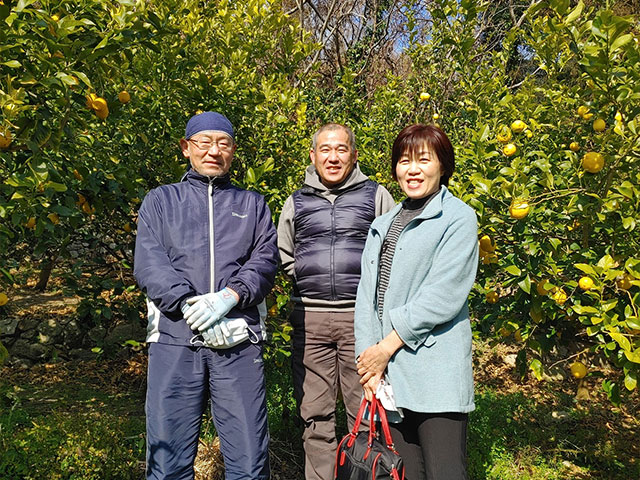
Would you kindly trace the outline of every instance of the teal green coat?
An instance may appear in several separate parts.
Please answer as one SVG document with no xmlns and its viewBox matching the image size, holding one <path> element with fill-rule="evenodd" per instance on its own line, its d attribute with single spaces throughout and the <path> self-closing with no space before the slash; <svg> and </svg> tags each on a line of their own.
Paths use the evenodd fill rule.
<svg viewBox="0 0 640 480">
<path fill-rule="evenodd" d="M 376 219 L 371 225 L 362 257 L 362 273 L 357 295 L 354 322 L 357 356 L 395 329 L 405 344 L 390 360 L 387 371 L 398 407 L 424 413 L 467 412 L 474 410 L 474 398 L 472 368 L 472 340 L 467 299 L 475 278 L 478 261 L 477 222 L 474 210 L 452 195 L 444 185 L 420 214 L 408 224 L 399 237 L 394 255 L 381 323 L 376 313 L 376 289 L 381 245 L 401 205 Z"/>
</svg>

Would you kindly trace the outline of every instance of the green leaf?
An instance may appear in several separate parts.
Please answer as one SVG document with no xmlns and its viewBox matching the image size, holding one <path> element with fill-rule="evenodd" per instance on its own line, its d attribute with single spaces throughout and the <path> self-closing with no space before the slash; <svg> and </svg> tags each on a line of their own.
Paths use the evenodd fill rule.
<svg viewBox="0 0 640 480">
<path fill-rule="evenodd" d="M 635 371 L 632 371 L 627 373 L 625 377 L 624 384 L 626 388 L 630 391 L 634 390 L 637 386 L 637 375 Z"/>
<path fill-rule="evenodd" d="M 620 333 L 613 332 L 609 332 L 609 334 L 614 341 L 625 351 L 629 351 L 631 350 L 631 346 L 629 341 L 626 336 Z"/>
<path fill-rule="evenodd" d="M 632 34 L 626 34 L 617 38 L 612 44 L 610 50 L 611 52 L 615 52 L 618 49 L 626 44 L 630 41 L 631 41 L 633 37 Z"/>
<path fill-rule="evenodd" d="M 588 264 L 579 263 L 574 265 L 576 268 L 587 274 L 596 276 L 598 275 L 597 273 L 592 266 Z"/>
<path fill-rule="evenodd" d="M 624 353 L 627 359 L 631 362 L 635 363 L 640 364 L 640 347 L 633 352 L 627 351 L 625 349 Z"/>
<path fill-rule="evenodd" d="M 255 184 L 256 180 L 255 172 L 254 172 L 253 168 L 249 167 L 246 172 L 245 177 L 245 182 L 247 185 L 251 185 Z"/>
<path fill-rule="evenodd" d="M 581 14 L 584 8 L 584 3 L 580 0 L 578 4 L 574 10 L 570 12 L 564 20 L 564 23 L 568 25 L 578 18 Z"/>
<path fill-rule="evenodd" d="M 19 68 L 22 66 L 21 63 L 16 60 L 12 60 L 8 61 L 0 63 L 0 65 L 4 65 L 11 68 Z"/>
<path fill-rule="evenodd" d="M 597 314 L 598 310 L 596 308 L 589 306 L 575 305 L 574 304 L 572 308 L 577 314 L 581 315 L 586 314 Z"/>
<path fill-rule="evenodd" d="M 543 376 L 543 371 L 542 364 L 539 359 L 534 359 L 529 363 L 529 368 L 534 374 L 538 380 L 542 380 Z"/>
<path fill-rule="evenodd" d="M 23 11 L 26 8 L 32 4 L 36 2 L 36 0 L 19 0 L 19 1 L 15 8 L 14 7 L 14 11 L 18 13 Z"/>
<path fill-rule="evenodd" d="M 519 287 L 528 294 L 530 293 L 531 289 L 531 280 L 529 275 L 527 275 L 525 279 L 518 283 Z"/>
<path fill-rule="evenodd" d="M 71 72 L 77 77 L 86 85 L 90 88 L 93 88 L 90 80 L 85 73 L 77 71 L 75 71 Z"/>
<path fill-rule="evenodd" d="M 630 328 L 636 330 L 640 330 L 640 321 L 638 317 L 636 317 L 630 316 L 626 318 L 626 325 Z"/>
<path fill-rule="evenodd" d="M 601 303 L 601 307 L 603 312 L 607 312 L 614 308 L 617 304 L 619 300 L 614 299 L 612 300 L 607 301 Z"/>
<path fill-rule="evenodd" d="M 45 188 L 49 188 L 57 192 L 65 192 L 67 189 L 66 185 L 55 182 L 50 181 L 45 184 Z"/>
<path fill-rule="evenodd" d="M 515 265 L 511 265 L 507 267 L 506 266 L 505 270 L 512 275 L 517 276 L 518 276 L 522 273 L 520 269 L 516 266 Z"/>
<path fill-rule="evenodd" d="M 614 260 L 610 255 L 605 255 L 599 260 L 597 265 L 605 270 L 607 270 L 615 267 L 616 262 Z"/>
</svg>

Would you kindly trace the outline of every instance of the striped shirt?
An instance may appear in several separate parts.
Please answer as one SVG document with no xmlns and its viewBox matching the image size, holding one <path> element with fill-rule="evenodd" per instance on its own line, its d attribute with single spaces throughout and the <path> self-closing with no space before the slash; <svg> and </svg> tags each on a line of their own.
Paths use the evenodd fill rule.
<svg viewBox="0 0 640 480">
<path fill-rule="evenodd" d="M 429 202 L 437 192 L 433 192 L 435 193 L 420 199 L 407 199 L 402 203 L 402 208 L 395 217 L 384 239 L 381 249 L 378 273 L 377 292 L 377 309 L 378 317 L 382 322 L 382 316 L 384 309 L 384 298 L 389 284 L 390 278 L 391 268 L 397 242 L 401 233 L 410 222 L 421 213 Z"/>
</svg>

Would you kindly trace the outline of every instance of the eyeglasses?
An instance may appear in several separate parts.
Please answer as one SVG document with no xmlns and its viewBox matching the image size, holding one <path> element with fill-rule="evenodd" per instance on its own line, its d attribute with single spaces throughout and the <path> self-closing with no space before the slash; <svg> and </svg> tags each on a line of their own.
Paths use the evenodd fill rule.
<svg viewBox="0 0 640 480">
<path fill-rule="evenodd" d="M 222 139 L 214 141 L 210 139 L 189 139 L 188 141 L 201 150 L 206 151 L 210 150 L 215 144 L 218 150 L 226 152 L 231 151 L 233 144 L 230 140 L 226 139 Z"/>
</svg>

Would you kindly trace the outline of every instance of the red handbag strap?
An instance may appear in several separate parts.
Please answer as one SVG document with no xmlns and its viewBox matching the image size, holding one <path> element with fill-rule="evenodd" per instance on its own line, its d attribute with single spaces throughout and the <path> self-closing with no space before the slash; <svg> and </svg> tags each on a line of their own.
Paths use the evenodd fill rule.
<svg viewBox="0 0 640 480">
<path fill-rule="evenodd" d="M 374 396 L 374 401 L 379 404 L 379 414 L 380 419 L 383 433 L 384 433 L 385 440 L 388 448 L 395 451 L 395 450 L 388 423 L 386 412 L 383 406 L 380 404 L 378 399 Z"/>
<path fill-rule="evenodd" d="M 352 432 L 353 435 L 357 435 L 365 412 L 368 406 L 370 411 L 368 443 L 371 445 L 375 436 L 375 414 L 378 413 L 380 420 L 382 429 L 387 447 L 392 450 L 395 450 L 389 427 L 385 409 L 375 395 L 370 403 L 364 398 L 363 398 L 356 418 Z"/>
<path fill-rule="evenodd" d="M 374 394 L 372 401 L 370 403 L 369 434 L 368 439 L 368 445 L 371 446 L 375 437 L 375 416 L 378 404 L 378 401 Z"/>
<path fill-rule="evenodd" d="M 352 432 L 355 435 L 357 435 L 362 420 L 367 407 L 369 402 L 363 397 L 354 425 Z"/>
</svg>

